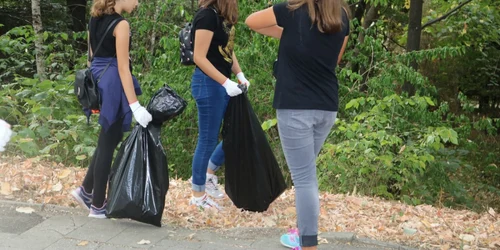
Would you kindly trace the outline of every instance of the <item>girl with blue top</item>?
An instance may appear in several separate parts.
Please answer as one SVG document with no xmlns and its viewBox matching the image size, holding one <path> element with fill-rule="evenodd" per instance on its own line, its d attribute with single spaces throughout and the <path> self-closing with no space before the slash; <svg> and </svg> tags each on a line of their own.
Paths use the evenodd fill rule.
<svg viewBox="0 0 500 250">
<path fill-rule="evenodd" d="M 136 96 L 142 93 L 136 78 L 132 74 L 129 53 L 131 41 L 129 23 L 120 14 L 124 12 L 130 13 L 138 6 L 138 0 L 94 0 L 91 11 L 91 19 L 89 25 L 89 51 L 93 58 L 90 69 L 95 79 L 99 79 L 98 88 L 102 98 L 102 105 L 99 118 L 99 123 L 102 127 L 93 157 L 82 185 L 71 192 L 72 195 L 80 205 L 89 210 L 89 217 L 98 218 L 106 218 L 106 190 L 114 151 L 123 137 L 123 132 L 129 130 L 132 120 L 132 115 L 141 126 L 146 127 L 152 119 L 151 115 L 138 101 Z M 97 48 L 99 41 L 104 37 L 103 41 L 99 48 Z"/>
</svg>

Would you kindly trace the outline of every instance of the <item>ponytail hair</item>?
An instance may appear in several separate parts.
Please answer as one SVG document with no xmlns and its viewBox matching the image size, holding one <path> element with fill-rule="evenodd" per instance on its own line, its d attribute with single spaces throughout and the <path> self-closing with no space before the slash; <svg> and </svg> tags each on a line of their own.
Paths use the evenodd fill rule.
<svg viewBox="0 0 500 250">
<path fill-rule="evenodd" d="M 338 32 L 342 30 L 343 20 L 342 16 L 343 16 L 342 10 L 343 8 L 349 18 L 348 5 L 342 0 L 290 0 L 288 6 L 289 9 L 293 11 L 303 6 L 303 5 L 307 5 L 310 18 L 311 18 L 312 23 L 317 25 L 319 31 L 323 33 L 329 33 L 329 34 Z"/>
<path fill-rule="evenodd" d="M 91 9 L 91 16 L 94 17 L 98 17 L 104 15 L 110 15 L 115 13 L 115 9 L 114 9 L 116 2 L 116 0 L 93 0 L 93 3 Z"/>
</svg>

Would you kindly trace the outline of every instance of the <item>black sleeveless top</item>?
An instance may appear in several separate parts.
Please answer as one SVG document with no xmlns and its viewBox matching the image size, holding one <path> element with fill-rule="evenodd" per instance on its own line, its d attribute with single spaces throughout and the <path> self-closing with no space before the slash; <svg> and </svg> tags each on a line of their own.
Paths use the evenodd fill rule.
<svg viewBox="0 0 500 250">
<path fill-rule="evenodd" d="M 92 50 L 95 53 L 98 44 L 103 35 L 106 35 L 99 49 L 96 54 L 93 55 L 96 57 L 116 57 L 116 39 L 113 35 L 114 30 L 116 26 L 121 20 L 126 20 L 120 15 L 116 13 L 115 14 L 99 16 L 100 17 L 93 17 L 90 19 L 89 26 L 90 42 Z M 106 34 L 104 34 L 109 24 L 116 19 L 118 19 Z"/>
</svg>

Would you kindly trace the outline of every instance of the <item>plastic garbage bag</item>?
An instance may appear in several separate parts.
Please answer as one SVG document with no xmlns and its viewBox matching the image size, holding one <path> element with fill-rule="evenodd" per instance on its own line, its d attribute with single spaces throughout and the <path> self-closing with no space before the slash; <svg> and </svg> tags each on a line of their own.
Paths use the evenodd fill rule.
<svg viewBox="0 0 500 250">
<path fill-rule="evenodd" d="M 165 85 L 157 91 L 153 96 L 149 104 L 148 105 L 147 109 L 151 114 L 153 118 L 152 123 L 156 124 L 160 124 L 166 121 L 170 120 L 179 115 L 184 111 L 188 103 L 181 97 L 171 88 L 167 85 Z"/>
<path fill-rule="evenodd" d="M 107 207 L 107 217 L 112 218 L 128 218 L 161 227 L 161 220 L 165 204 L 165 197 L 168 191 L 169 183 L 168 167 L 166 155 L 160 141 L 160 133 L 161 127 L 157 125 L 150 125 L 146 128 L 136 124 L 131 133 L 123 143 L 117 155 L 111 171 Z"/>
<path fill-rule="evenodd" d="M 249 101 L 246 93 L 230 98 L 225 115 L 223 127 L 223 147 L 225 154 L 225 190 L 228 197 L 232 200 L 236 207 L 249 211 L 262 212 L 267 210 L 270 204 L 284 192 L 287 187 L 280 168 L 269 144 L 259 121 Z"/>
<path fill-rule="evenodd" d="M 160 140 L 161 124 L 181 114 L 187 106 L 187 102 L 183 99 L 171 88 L 166 85 L 155 93 L 147 107 L 148 111 L 152 114 L 153 120 L 146 129 L 137 124 L 124 142 L 123 142 L 115 159 L 110 176 L 107 209 L 107 217 L 114 218 L 128 218 L 161 227 L 161 220 L 165 204 L 165 198 L 169 185 L 169 179 L 167 157 Z"/>
</svg>

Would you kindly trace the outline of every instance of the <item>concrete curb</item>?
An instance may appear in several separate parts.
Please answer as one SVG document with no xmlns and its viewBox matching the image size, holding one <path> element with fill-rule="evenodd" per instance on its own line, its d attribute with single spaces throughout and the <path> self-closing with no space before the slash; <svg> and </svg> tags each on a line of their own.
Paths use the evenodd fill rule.
<svg viewBox="0 0 500 250">
<path fill-rule="evenodd" d="M 374 248 L 405 250 L 416 250 L 417 248 L 409 247 L 390 242 L 384 242 L 363 237 L 358 237 L 356 233 L 348 232 L 324 232 L 319 235 L 319 237 L 328 240 L 328 242 L 337 242 L 349 244 L 359 244 Z M 60 215 L 80 215 L 84 216 L 88 214 L 82 208 L 73 208 L 49 204 L 43 204 L 4 200 L 0 199 L 0 206 L 28 207 L 32 208 L 41 215 L 45 217 L 55 214 Z M 276 228 L 234 228 L 230 229 L 215 230 L 212 232 L 224 235 L 231 234 L 231 230 L 245 230 L 263 233 L 266 234 L 279 234 L 284 229 Z M 168 225 L 174 228 L 182 228 L 177 225 Z M 192 230 L 202 232 L 207 230 L 205 229 L 200 229 L 198 230 Z"/>
<path fill-rule="evenodd" d="M 318 236 L 326 239 L 330 241 L 337 241 L 347 243 L 357 243 L 370 246 L 382 248 L 387 249 L 410 250 L 417 250 L 417 249 L 389 242 L 384 242 L 363 237 L 357 237 L 356 233 L 346 232 L 326 232 L 328 233 L 323 233 Z"/>
<path fill-rule="evenodd" d="M 16 201 L 4 200 L 0 199 L 0 205 L 14 206 L 21 207 L 30 207 L 34 209 L 39 212 L 53 213 L 55 212 L 59 213 L 76 214 L 82 214 L 82 215 L 86 214 L 84 210 L 80 208 L 74 208 L 56 205 L 50 204 L 29 203 L 25 202 Z"/>
</svg>

